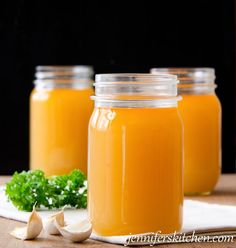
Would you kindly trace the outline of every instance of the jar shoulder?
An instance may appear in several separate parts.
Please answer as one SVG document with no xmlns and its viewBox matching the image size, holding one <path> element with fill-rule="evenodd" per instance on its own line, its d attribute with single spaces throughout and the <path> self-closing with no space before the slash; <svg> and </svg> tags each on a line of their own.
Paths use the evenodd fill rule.
<svg viewBox="0 0 236 248">
<path fill-rule="evenodd" d="M 85 98 L 90 100 L 89 98 L 93 95 L 94 91 L 93 88 L 89 88 L 79 89 L 68 88 L 44 89 L 39 89 L 35 88 L 31 91 L 30 96 L 31 101 L 35 101 L 44 99 L 61 98 L 65 97 L 66 98 Z"/>
<path fill-rule="evenodd" d="M 203 94 L 199 95 L 195 94 L 189 94 L 185 95 L 180 95 L 182 96 L 182 100 L 178 103 L 180 107 L 184 106 L 190 108 L 199 107 L 203 106 L 201 107 L 207 108 L 216 107 L 221 109 L 221 104 L 219 99 L 217 95 L 215 94 Z"/>
<path fill-rule="evenodd" d="M 90 128 L 100 129 L 102 127 L 106 129 L 112 127 L 137 126 L 145 126 L 149 127 L 156 128 L 167 126 L 174 126 L 182 128 L 182 121 L 179 112 L 178 108 L 174 107 L 174 108 L 127 108 L 120 109 L 112 108 L 95 108 L 92 115 L 90 119 Z"/>
</svg>

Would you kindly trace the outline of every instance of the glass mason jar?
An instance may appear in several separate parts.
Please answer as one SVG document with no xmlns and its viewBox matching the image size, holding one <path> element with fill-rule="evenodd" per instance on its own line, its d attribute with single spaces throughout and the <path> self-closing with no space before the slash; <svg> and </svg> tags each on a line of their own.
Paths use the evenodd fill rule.
<svg viewBox="0 0 236 248">
<path fill-rule="evenodd" d="M 95 107 L 89 123 L 89 141 L 88 164 L 89 199 L 88 204 L 89 214 L 94 230 L 97 234 L 106 236 L 115 235 L 125 235 L 152 232 L 172 233 L 181 229 L 183 196 L 182 181 L 182 124 L 177 107 L 177 77 L 173 75 L 127 74 L 103 74 L 96 75 L 95 94 L 92 98 L 95 102 Z"/>
<path fill-rule="evenodd" d="M 221 169 L 221 105 L 215 93 L 216 84 L 214 83 L 215 77 L 215 71 L 211 68 L 156 68 L 151 70 L 152 73 L 169 73 L 177 75 L 180 82 L 178 87 L 179 93 L 183 99 L 179 104 L 179 108 L 184 125 L 184 191 L 186 195 L 209 194 L 214 188 L 219 178 Z"/>
<path fill-rule="evenodd" d="M 36 69 L 36 79 L 34 82 L 35 87 L 32 92 L 30 98 L 30 169 L 42 169 L 47 176 L 52 175 L 59 175 L 67 173 L 74 169 L 79 169 L 87 175 L 87 128 L 90 116 L 93 109 L 93 103 L 90 98 L 93 93 L 92 81 L 93 69 L 87 66 L 38 66 Z"/>
</svg>

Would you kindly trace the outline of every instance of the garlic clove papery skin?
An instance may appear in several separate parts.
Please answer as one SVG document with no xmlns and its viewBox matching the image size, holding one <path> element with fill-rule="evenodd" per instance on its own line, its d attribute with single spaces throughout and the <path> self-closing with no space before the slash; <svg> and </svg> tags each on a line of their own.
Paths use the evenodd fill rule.
<svg viewBox="0 0 236 248">
<path fill-rule="evenodd" d="M 59 212 L 58 212 L 44 220 L 43 221 L 43 226 L 46 232 L 51 235 L 59 235 L 60 233 L 56 225 L 56 222 L 59 226 L 64 227 L 65 225 L 64 216 L 64 212 L 63 210 Z"/>
<path fill-rule="evenodd" d="M 27 224 L 26 227 L 19 228 L 15 228 L 10 234 L 16 238 L 18 239 L 25 240 L 30 240 L 34 239 L 39 236 L 43 228 L 42 220 L 41 218 L 36 211 L 34 207 L 32 212 L 30 216 Z"/>
</svg>

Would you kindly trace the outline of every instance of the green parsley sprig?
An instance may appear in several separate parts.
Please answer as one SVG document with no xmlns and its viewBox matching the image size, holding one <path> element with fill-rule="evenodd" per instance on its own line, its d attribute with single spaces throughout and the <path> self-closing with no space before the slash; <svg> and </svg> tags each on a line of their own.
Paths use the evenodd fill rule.
<svg viewBox="0 0 236 248">
<path fill-rule="evenodd" d="M 20 210 L 28 211 L 32 211 L 34 204 L 38 208 L 44 207 L 50 209 L 57 208 L 61 208 L 67 206 L 78 208 L 87 208 L 87 183 L 85 175 L 81 171 L 77 170 L 72 171 L 70 174 L 61 176 L 53 176 L 48 178 L 44 176 L 44 172 L 39 170 L 35 170 L 33 171 L 24 171 L 20 173 L 16 172 L 13 175 L 11 181 L 6 184 L 6 190 L 5 192 L 11 202 Z"/>
</svg>

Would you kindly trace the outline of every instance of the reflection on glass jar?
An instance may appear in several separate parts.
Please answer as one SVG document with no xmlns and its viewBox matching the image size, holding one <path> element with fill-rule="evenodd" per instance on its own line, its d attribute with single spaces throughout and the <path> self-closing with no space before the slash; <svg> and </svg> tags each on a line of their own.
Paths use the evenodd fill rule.
<svg viewBox="0 0 236 248">
<path fill-rule="evenodd" d="M 92 81 L 93 72 L 92 68 L 85 66 L 38 66 L 36 74 L 35 87 L 31 93 L 30 102 L 30 169 L 42 169 L 48 175 L 59 175 L 67 173 L 74 169 L 79 169 L 87 174 L 87 128 L 89 120 L 93 107 L 93 103 L 89 97 L 93 94 Z"/>
<path fill-rule="evenodd" d="M 89 215 L 93 225 L 94 231 L 100 235 L 124 235 L 160 231 L 164 233 L 170 233 L 181 229 L 183 196 L 182 181 L 182 124 L 177 107 L 177 78 L 171 75 L 167 76 L 162 76 L 147 74 L 104 74 L 97 75 L 95 85 L 96 93 L 94 97 L 95 103 L 95 108 L 90 120 L 89 131 L 89 168 L 88 172 L 89 190 Z"/>
<path fill-rule="evenodd" d="M 184 125 L 184 191 L 186 195 L 205 194 L 209 194 L 213 189 L 217 182 L 220 175 L 221 165 L 221 105 L 215 93 L 216 84 L 214 83 L 215 75 L 214 69 L 210 68 L 156 68 L 151 70 L 152 73 L 169 73 L 177 75 L 180 82 L 178 87 L 179 93 L 183 98 L 179 105 L 179 108 Z"/>
</svg>

